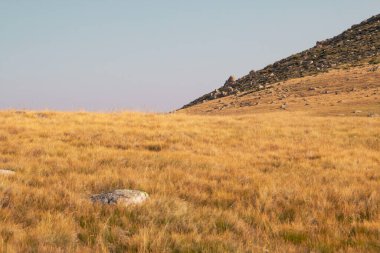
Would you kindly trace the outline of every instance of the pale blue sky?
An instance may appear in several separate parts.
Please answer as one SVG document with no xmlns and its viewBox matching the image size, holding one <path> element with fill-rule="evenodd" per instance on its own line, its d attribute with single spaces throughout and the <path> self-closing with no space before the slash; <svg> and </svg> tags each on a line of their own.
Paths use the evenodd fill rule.
<svg viewBox="0 0 380 253">
<path fill-rule="evenodd" d="M 168 111 L 177 108 L 222 85 L 229 75 L 233 74 L 239 77 L 254 69 L 259 69 L 277 60 L 313 46 L 316 41 L 334 36 L 356 23 L 380 12 L 380 0 L 307 0 L 263 0 L 259 1 L 249 0 L 170 1 L 86 0 L 44 0 L 0 0 L 0 109 L 11 108 L 106 111 L 121 110 Z"/>
</svg>

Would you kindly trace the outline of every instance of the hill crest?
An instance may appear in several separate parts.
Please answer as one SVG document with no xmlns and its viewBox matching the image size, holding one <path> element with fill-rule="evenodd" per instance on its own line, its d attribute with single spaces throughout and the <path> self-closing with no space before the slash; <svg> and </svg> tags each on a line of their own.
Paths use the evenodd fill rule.
<svg viewBox="0 0 380 253">
<path fill-rule="evenodd" d="M 251 71 L 248 75 L 236 80 L 231 76 L 223 86 L 211 92 L 204 95 L 184 106 L 181 109 L 187 108 L 204 102 L 232 95 L 237 95 L 246 92 L 255 92 L 266 88 L 272 84 L 296 78 L 300 78 L 326 72 L 331 69 L 339 68 L 343 66 L 357 66 L 364 62 L 375 63 L 380 63 L 380 13 L 358 24 L 353 26 L 339 35 L 323 41 L 318 41 L 314 47 L 278 61 L 258 71 Z"/>
</svg>

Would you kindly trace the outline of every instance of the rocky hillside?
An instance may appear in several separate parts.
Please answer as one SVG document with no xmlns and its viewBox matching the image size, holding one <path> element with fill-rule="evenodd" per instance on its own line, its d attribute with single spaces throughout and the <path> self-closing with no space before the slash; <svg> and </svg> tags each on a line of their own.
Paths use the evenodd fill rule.
<svg viewBox="0 0 380 253">
<path fill-rule="evenodd" d="M 353 25 L 352 27 L 336 37 L 319 42 L 312 48 L 286 58 L 272 64 L 259 71 L 252 71 L 247 75 L 237 80 L 233 77 L 230 77 L 223 86 L 191 102 L 182 108 L 186 108 L 203 102 L 244 92 L 250 93 L 270 87 L 272 84 L 287 80 L 316 74 L 326 72 L 330 69 L 345 66 L 355 66 L 364 62 L 376 63 L 380 62 L 380 14 L 368 19 L 357 25 Z"/>
</svg>

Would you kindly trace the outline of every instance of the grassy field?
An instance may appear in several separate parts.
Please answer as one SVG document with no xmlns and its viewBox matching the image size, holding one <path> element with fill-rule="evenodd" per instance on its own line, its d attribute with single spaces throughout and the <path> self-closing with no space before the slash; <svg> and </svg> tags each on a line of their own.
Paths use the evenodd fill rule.
<svg viewBox="0 0 380 253">
<path fill-rule="evenodd" d="M 380 118 L 316 116 L 302 112 L 279 112 L 234 116 L 198 116 L 182 114 L 163 115 L 132 113 L 75 113 L 4 111 L 0 113 L 0 169 L 16 170 L 16 176 L 0 176 L 0 247 L 5 252 L 309 252 L 380 252 Z M 130 207 L 93 205 L 89 200 L 90 194 L 111 191 L 119 188 L 139 189 L 149 193 L 151 197 L 144 205 Z"/>
</svg>

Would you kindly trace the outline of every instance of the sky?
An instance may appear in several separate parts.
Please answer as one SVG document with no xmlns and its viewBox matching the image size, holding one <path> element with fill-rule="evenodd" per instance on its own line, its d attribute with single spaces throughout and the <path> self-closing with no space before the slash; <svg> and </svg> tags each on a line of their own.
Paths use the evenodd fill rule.
<svg viewBox="0 0 380 253">
<path fill-rule="evenodd" d="M 0 109 L 114 111 L 127 110 L 157 112 L 167 112 L 178 108 L 202 95 L 222 86 L 230 74 L 240 77 L 290 55 L 314 46 L 316 42 L 339 34 L 351 26 L 380 12 L 380 0 L 294 0 L 290 1 L 278 0 L 194 0 L 190 1 L 174 0 L 141 0 L 137 1 L 123 0 L 44 0 L 0 0 Z"/>
</svg>

